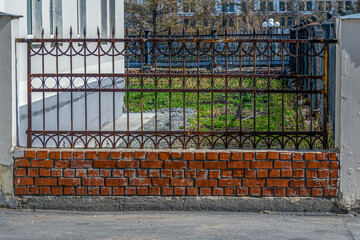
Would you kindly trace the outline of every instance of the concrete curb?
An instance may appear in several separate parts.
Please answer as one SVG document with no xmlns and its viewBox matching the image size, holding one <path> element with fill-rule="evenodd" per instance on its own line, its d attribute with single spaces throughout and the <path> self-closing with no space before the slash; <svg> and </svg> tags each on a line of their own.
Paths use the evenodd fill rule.
<svg viewBox="0 0 360 240">
<path fill-rule="evenodd" d="M 30 209 L 72 210 L 77 211 L 169 211 L 219 211 L 242 212 L 256 212 L 265 211 L 288 212 L 340 212 L 336 199 L 312 198 L 254 198 L 248 197 L 244 198 L 230 197 L 150 197 L 146 196 L 142 197 L 137 196 L 131 197 L 88 197 L 43 196 L 39 197 L 24 197 L 18 198 L 19 208 Z"/>
</svg>

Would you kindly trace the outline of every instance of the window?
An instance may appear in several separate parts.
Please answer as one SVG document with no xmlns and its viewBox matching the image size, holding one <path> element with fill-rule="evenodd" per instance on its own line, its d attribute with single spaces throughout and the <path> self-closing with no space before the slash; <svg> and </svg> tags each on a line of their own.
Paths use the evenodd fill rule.
<svg viewBox="0 0 360 240">
<path fill-rule="evenodd" d="M 290 26 L 293 24 L 292 17 L 288 17 L 288 21 L 287 25 Z"/>
<path fill-rule="evenodd" d="M 84 36 L 84 30 L 86 27 L 86 0 L 78 0 L 78 35 L 83 36 Z"/>
<path fill-rule="evenodd" d="M 28 35 L 32 35 L 33 34 L 32 21 L 32 0 L 27 0 L 27 33 Z"/>
<path fill-rule="evenodd" d="M 281 16 L 280 21 L 281 26 L 285 26 L 285 17 L 282 17 Z"/>
<path fill-rule="evenodd" d="M 267 4 L 263 1 L 261 2 L 260 3 L 260 11 L 263 12 L 265 11 L 265 4 Z"/>
<path fill-rule="evenodd" d="M 305 11 L 305 5 L 304 1 L 300 1 L 299 6 L 299 10 L 301 11 Z"/>
<path fill-rule="evenodd" d="M 332 9 L 332 2 L 331 1 L 327 1 L 326 4 L 326 11 L 331 11 Z"/>
<path fill-rule="evenodd" d="M 345 10 L 349 11 L 352 10 L 352 5 L 351 1 L 346 1 L 345 4 Z"/>
<path fill-rule="evenodd" d="M 235 11 L 235 4 L 234 3 L 230 3 L 229 6 L 229 11 L 232 13 L 236 12 Z"/>
<path fill-rule="evenodd" d="M 312 1 L 307 1 L 306 4 L 306 10 L 308 11 L 312 11 L 312 5 L 313 5 Z"/>
<path fill-rule="evenodd" d="M 269 1 L 268 4 L 268 10 L 271 11 L 269 12 L 274 11 L 274 6 L 272 1 Z"/>
<path fill-rule="evenodd" d="M 61 37 L 62 37 L 63 30 L 62 7 L 62 1 L 60 0 L 50 0 L 50 34 L 53 35 L 55 34 L 55 30 L 57 27 L 58 31 L 58 36 Z"/>
<path fill-rule="evenodd" d="M 319 1 L 318 4 L 318 11 L 324 11 L 324 2 L 323 1 Z"/>
<path fill-rule="evenodd" d="M 280 11 L 285 11 L 286 10 L 285 7 L 286 9 L 285 2 L 280 2 Z"/>
</svg>

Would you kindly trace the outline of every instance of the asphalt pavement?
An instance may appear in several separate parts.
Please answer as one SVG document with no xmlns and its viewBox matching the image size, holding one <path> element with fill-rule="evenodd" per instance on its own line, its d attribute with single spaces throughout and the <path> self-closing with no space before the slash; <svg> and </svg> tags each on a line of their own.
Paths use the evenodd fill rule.
<svg viewBox="0 0 360 240">
<path fill-rule="evenodd" d="M 329 213 L 245 213 L 223 212 L 83 212 L 31 210 L 16 210 L 0 209 L 0 240 L 21 239 L 31 240 L 48 239 L 99 239 L 114 240 L 122 239 L 126 240 L 155 239 L 291 239 L 295 240 L 306 239 L 326 239 L 347 240 L 360 239 L 360 217 L 353 214 L 344 215 Z"/>
</svg>

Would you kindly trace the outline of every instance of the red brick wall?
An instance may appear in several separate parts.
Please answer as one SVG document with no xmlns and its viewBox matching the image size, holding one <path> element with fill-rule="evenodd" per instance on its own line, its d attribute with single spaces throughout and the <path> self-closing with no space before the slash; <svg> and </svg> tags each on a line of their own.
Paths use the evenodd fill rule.
<svg viewBox="0 0 360 240">
<path fill-rule="evenodd" d="M 30 195 L 74 195 L 78 196 L 87 195 L 122 196 L 140 195 L 159 196 L 250 196 L 255 197 L 286 196 L 290 197 L 301 196 L 324 197 L 336 197 L 338 193 L 339 171 L 339 162 L 336 153 L 306 152 L 308 153 L 292 152 L 255 151 L 251 152 L 229 151 L 216 152 L 136 151 L 132 152 L 108 151 L 62 151 L 30 150 L 24 152 L 23 157 L 15 158 L 14 177 L 15 191 L 17 196 Z"/>
</svg>

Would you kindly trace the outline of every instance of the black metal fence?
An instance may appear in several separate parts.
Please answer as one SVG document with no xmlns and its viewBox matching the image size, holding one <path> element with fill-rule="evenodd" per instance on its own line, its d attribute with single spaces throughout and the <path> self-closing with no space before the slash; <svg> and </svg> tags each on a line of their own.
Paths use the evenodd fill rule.
<svg viewBox="0 0 360 240">
<path fill-rule="evenodd" d="M 242 38 L 224 36 L 213 38 L 200 37 L 192 38 L 166 37 L 132 38 L 90 39 L 85 37 L 82 39 L 18 39 L 18 42 L 27 43 L 28 55 L 28 147 L 115 148 L 226 148 L 328 148 L 327 88 L 328 76 L 328 46 L 337 41 L 309 37 L 308 39 L 294 39 L 266 37 Z M 323 67 L 321 71 L 302 72 L 299 62 L 305 56 Z M 321 96 L 323 114 L 313 112 L 313 95 Z M 131 69 L 130 59 L 139 59 L 139 69 Z M 291 58 L 295 63 L 292 67 L 289 63 Z M 53 105 L 49 105 L 49 99 L 53 99 Z M 149 55 L 151 67 L 147 66 Z M 53 110 L 53 114 L 47 114 L 48 110 Z M 280 63 L 274 65 L 274 59 Z M 206 65 L 200 64 L 205 59 Z M 39 119 L 34 121 L 35 115 Z"/>
</svg>

